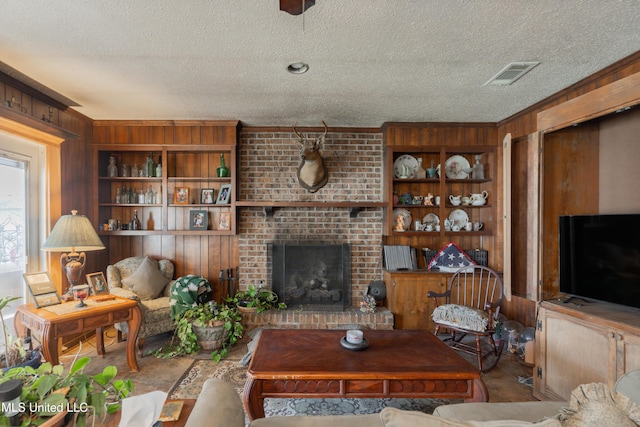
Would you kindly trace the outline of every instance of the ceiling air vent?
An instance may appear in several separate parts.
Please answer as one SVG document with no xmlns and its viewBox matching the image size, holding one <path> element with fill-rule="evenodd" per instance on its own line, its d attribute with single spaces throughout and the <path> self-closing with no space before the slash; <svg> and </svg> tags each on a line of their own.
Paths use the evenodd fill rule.
<svg viewBox="0 0 640 427">
<path fill-rule="evenodd" d="M 511 84 L 535 67 L 540 63 L 538 62 L 515 62 L 511 63 L 504 68 L 496 75 L 484 84 L 487 85 L 495 85 L 502 86 Z"/>
</svg>

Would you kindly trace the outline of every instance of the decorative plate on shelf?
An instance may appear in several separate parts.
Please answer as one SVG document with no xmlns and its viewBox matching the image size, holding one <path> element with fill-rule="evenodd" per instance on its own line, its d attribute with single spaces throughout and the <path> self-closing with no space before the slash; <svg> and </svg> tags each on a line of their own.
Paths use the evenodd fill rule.
<svg viewBox="0 0 640 427">
<path fill-rule="evenodd" d="M 424 216 L 423 221 L 424 225 L 430 224 L 434 227 L 440 224 L 440 220 L 438 216 L 433 213 L 429 213 Z"/>
<path fill-rule="evenodd" d="M 416 158 L 407 154 L 405 154 L 398 157 L 394 163 L 394 176 L 397 178 L 414 178 L 416 174 L 418 167 L 418 162 Z"/>
<path fill-rule="evenodd" d="M 462 229 L 467 222 L 468 222 L 469 218 L 467 214 L 464 210 L 460 209 L 455 209 L 451 213 L 450 212 L 449 219 L 452 223 L 452 225 L 457 225 Z"/>
<path fill-rule="evenodd" d="M 448 178 L 453 179 L 464 179 L 468 177 L 471 170 L 470 165 L 468 161 L 465 157 L 459 155 L 455 155 L 448 158 L 445 163 L 445 173 Z"/>
<path fill-rule="evenodd" d="M 399 209 L 394 209 L 393 214 L 393 218 L 394 230 L 397 223 L 398 225 L 398 216 L 402 216 L 404 221 L 404 230 L 402 231 L 406 231 L 410 229 L 412 221 L 412 217 L 410 212 L 406 209 L 402 208 L 397 208 Z"/>
</svg>

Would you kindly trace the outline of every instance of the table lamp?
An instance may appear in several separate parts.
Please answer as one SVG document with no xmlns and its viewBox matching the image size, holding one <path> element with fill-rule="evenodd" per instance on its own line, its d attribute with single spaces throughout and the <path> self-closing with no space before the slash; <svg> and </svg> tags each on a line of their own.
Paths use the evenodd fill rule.
<svg viewBox="0 0 640 427">
<path fill-rule="evenodd" d="M 60 260 L 62 268 L 66 273 L 67 278 L 70 285 L 68 292 L 75 286 L 78 285 L 82 277 L 82 272 L 85 265 L 85 251 L 93 251 L 106 249 L 87 217 L 77 214 L 77 210 L 72 210 L 70 215 L 63 215 L 57 222 L 41 248 L 43 251 L 52 252 L 69 252 L 62 254 Z"/>
</svg>

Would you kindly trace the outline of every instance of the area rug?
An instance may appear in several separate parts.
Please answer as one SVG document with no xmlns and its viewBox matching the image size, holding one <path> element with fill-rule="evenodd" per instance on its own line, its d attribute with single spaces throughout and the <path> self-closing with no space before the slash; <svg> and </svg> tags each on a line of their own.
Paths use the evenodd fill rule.
<svg viewBox="0 0 640 427">
<path fill-rule="evenodd" d="M 296 398 L 266 398 L 265 403 L 265 416 L 322 415 L 365 414 L 377 413 L 386 407 L 394 407 L 400 409 L 431 413 L 439 405 L 461 402 L 461 400 L 433 399 L 382 398 L 378 399 L 340 398 L 320 398 L 316 399 Z M 241 366 L 237 361 L 223 361 L 219 363 L 209 360 L 195 360 L 190 368 L 186 373 L 176 384 L 169 393 L 171 399 L 196 399 L 205 381 L 210 378 L 218 378 L 233 384 L 238 394 L 242 395 L 243 390 L 246 379 L 246 367 Z"/>
</svg>

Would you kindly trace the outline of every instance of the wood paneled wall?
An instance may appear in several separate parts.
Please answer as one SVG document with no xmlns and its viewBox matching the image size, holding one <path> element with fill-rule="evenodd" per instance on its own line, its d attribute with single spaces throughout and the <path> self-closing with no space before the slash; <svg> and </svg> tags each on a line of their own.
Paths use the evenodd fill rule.
<svg viewBox="0 0 640 427">
<path fill-rule="evenodd" d="M 513 140 L 519 140 L 523 144 L 532 144 L 537 143 L 537 138 L 527 138 L 539 129 L 537 119 L 539 113 L 607 85 L 640 72 L 640 51 L 622 60 L 535 104 L 513 116 L 506 119 L 498 124 L 498 132 L 500 136 L 511 133 Z M 517 313 L 518 320 L 526 325 L 535 320 L 536 303 L 533 301 L 515 296 L 504 307 L 506 316 L 510 317 Z M 521 188 L 513 187 L 513 197 L 518 199 L 511 202 L 513 206 L 527 206 L 527 198 L 531 197 L 527 190 L 528 179 L 520 179 Z M 553 270 L 550 275 L 544 274 L 542 278 L 542 295 L 547 297 L 557 293 L 557 274 L 553 276 Z M 528 248 L 527 236 L 526 232 L 517 233 L 513 232 L 514 239 L 521 239 L 513 242 L 514 247 Z M 555 154 L 551 152 L 545 152 L 546 166 L 550 167 L 559 162 L 552 162 Z M 533 154 L 530 147 L 520 147 L 519 150 Z M 552 248 L 543 248 L 542 251 L 551 250 L 551 254 L 543 259 L 547 259 L 555 253 Z M 587 152 L 592 152 L 593 144 L 588 144 Z M 514 267 L 522 264 L 514 259 Z M 556 138 L 557 147 L 562 146 Z M 535 287 L 539 284 L 528 284 Z M 531 228 L 531 223 L 525 225 Z M 521 251 L 520 258 L 525 252 Z M 543 267 L 543 272 L 548 270 Z M 513 277 L 517 277 L 516 271 Z M 543 213 L 546 208 L 542 207 Z"/>
<path fill-rule="evenodd" d="M 216 299 L 220 299 L 219 273 L 221 269 L 236 268 L 238 264 L 238 247 L 237 236 L 207 235 L 149 235 L 132 237 L 126 236 L 104 236 L 105 246 L 109 249 L 99 254 L 99 266 L 103 271 L 108 265 L 130 256 L 150 256 L 154 258 L 165 258 L 173 261 L 176 268 L 175 277 L 190 274 L 201 275 L 210 281 L 214 289 Z M 200 145 L 207 144 L 230 145 L 237 144 L 239 123 L 235 121 L 95 121 L 93 129 L 93 144 L 155 144 L 162 145 L 181 144 Z M 97 203 L 97 195 L 93 195 L 93 203 Z M 237 165 L 227 165 L 232 168 Z"/>
</svg>

